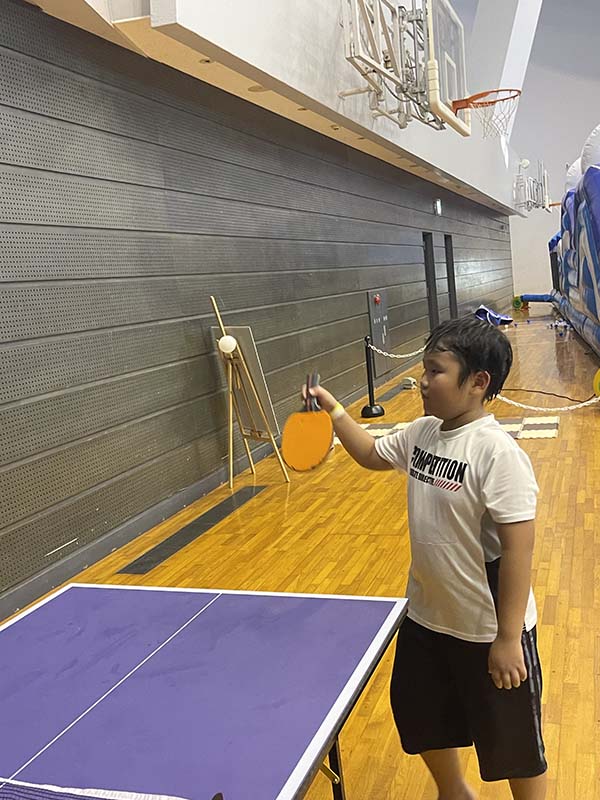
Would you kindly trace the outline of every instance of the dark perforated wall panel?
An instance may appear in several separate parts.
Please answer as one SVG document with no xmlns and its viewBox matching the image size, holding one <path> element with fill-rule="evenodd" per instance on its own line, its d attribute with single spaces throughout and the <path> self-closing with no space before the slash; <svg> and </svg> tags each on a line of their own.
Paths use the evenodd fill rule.
<svg viewBox="0 0 600 800">
<path fill-rule="evenodd" d="M 450 315 L 443 234 L 453 236 L 458 305 L 464 313 L 482 301 L 504 307 L 513 296 L 508 219 L 190 78 L 69 27 L 16 0 L 0 2 L 0 536 L 0 592 L 19 583 L 217 470 L 226 456 L 225 397 L 208 330 L 214 323 L 208 295 L 217 295 L 226 323 L 251 325 L 280 423 L 298 404 L 298 389 L 307 371 L 317 365 L 328 386 L 343 399 L 365 386 L 362 337 L 368 332 L 367 290 L 387 288 L 392 350 L 410 350 L 420 346 L 428 328 L 422 233 L 433 232 L 440 317 Z M 432 215 L 432 200 L 442 196 L 444 216 Z"/>
</svg>

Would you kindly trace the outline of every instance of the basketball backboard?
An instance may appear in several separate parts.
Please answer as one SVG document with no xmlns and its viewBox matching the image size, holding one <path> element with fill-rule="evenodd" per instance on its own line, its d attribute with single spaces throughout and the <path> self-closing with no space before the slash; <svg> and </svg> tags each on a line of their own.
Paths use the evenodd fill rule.
<svg viewBox="0 0 600 800">
<path fill-rule="evenodd" d="M 465 36 L 462 22 L 448 0 L 430 0 L 428 12 L 431 16 L 432 26 L 432 33 L 430 44 L 434 57 L 438 63 L 440 86 L 440 100 L 450 108 L 453 101 L 468 96 L 466 81 Z"/>
<path fill-rule="evenodd" d="M 402 6 L 395 0 L 342 0 L 346 57 L 360 73 L 365 82 L 362 86 L 341 91 L 340 98 L 368 92 L 370 106 L 374 117 L 383 116 L 393 119 L 403 128 L 416 118 L 434 128 L 442 129 L 447 125 L 465 136 L 470 136 L 470 109 L 454 113 L 451 102 L 467 96 L 464 27 L 450 0 L 407 0 Z"/>
<path fill-rule="evenodd" d="M 465 135 L 470 134 L 470 113 L 468 109 L 459 112 L 459 121 L 469 128 L 468 132 L 453 123 L 456 116 L 452 109 L 452 101 L 468 96 L 466 74 L 465 36 L 463 23 L 451 4 L 448 0 L 424 0 L 427 18 L 429 57 L 428 66 L 428 89 L 429 99 L 432 110 L 453 127 Z"/>
<path fill-rule="evenodd" d="M 526 159 L 522 159 L 519 164 L 513 187 L 513 198 L 516 207 L 522 211 L 530 212 L 535 209 L 543 209 L 550 213 L 552 205 L 550 201 L 548 174 L 543 161 L 538 161 L 537 168 L 537 175 L 533 174 L 529 175 L 527 171 L 530 167 L 530 162 Z"/>
</svg>

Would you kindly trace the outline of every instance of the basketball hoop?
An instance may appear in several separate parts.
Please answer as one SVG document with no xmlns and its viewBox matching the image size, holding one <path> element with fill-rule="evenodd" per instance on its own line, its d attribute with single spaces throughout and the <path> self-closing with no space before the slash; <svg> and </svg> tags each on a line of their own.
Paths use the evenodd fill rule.
<svg viewBox="0 0 600 800">
<path fill-rule="evenodd" d="M 516 110 L 521 91 L 517 89 L 499 89 L 483 92 L 452 102 L 452 109 L 456 115 L 459 110 L 473 109 L 481 121 L 483 138 L 497 137 L 507 135 L 510 122 Z"/>
</svg>

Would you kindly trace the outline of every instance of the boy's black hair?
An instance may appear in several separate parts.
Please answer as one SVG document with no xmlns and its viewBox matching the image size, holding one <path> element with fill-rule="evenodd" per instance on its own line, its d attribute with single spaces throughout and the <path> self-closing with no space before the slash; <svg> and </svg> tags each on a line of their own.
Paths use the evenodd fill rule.
<svg viewBox="0 0 600 800">
<path fill-rule="evenodd" d="M 490 401 L 500 392 L 512 365 L 513 357 L 512 348 L 505 334 L 492 325 L 473 316 L 468 316 L 443 322 L 432 331 L 425 345 L 425 353 L 449 351 L 454 354 L 461 364 L 461 372 L 458 385 L 463 384 L 470 374 L 480 371 L 488 372 L 491 378 L 485 399 Z"/>
</svg>

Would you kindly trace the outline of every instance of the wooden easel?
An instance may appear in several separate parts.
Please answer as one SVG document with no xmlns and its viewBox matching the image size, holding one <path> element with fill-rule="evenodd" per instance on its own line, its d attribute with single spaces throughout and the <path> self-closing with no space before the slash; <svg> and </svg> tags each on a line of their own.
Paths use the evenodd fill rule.
<svg viewBox="0 0 600 800">
<path fill-rule="evenodd" d="M 270 441 L 278 461 L 286 482 L 290 482 L 289 476 L 279 450 L 253 377 L 248 368 L 239 344 L 232 353 L 219 352 L 225 363 L 228 389 L 228 442 L 229 488 L 233 490 L 234 449 L 233 430 L 233 418 L 235 414 L 242 437 L 252 474 L 256 474 L 255 468 L 250 449 L 248 439 L 263 441 Z M 237 393 L 246 400 L 244 404 L 251 414 L 251 424 L 245 424 L 241 414 L 236 397 Z M 227 335 L 215 298 L 210 297 L 222 336 Z M 247 394 L 246 384 L 250 387 L 253 402 L 258 410 L 260 419 L 256 419 L 252 413 L 253 404 Z"/>
</svg>

